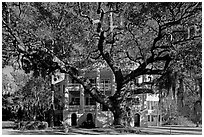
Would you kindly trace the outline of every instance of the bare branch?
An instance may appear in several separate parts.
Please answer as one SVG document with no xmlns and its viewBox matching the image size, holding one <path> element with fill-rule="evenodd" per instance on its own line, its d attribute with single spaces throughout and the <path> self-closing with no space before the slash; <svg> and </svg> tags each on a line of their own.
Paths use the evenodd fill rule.
<svg viewBox="0 0 204 137">
<path fill-rule="evenodd" d="M 162 36 L 163 37 L 162 33 L 162 29 L 160 25 L 159 28 L 157 36 L 154 40 L 151 48 L 151 53 L 153 57 L 154 55 L 153 49 L 154 50 L 156 46 L 156 44 L 160 39 L 161 41 Z"/>
<path fill-rule="evenodd" d="M 177 10 L 178 9 L 176 13 L 175 14 L 176 17 L 180 12 L 181 10 L 181 6 L 184 4 L 181 2 L 179 2 L 177 6 Z"/>
<path fill-rule="evenodd" d="M 128 29 L 128 30 L 132 36 L 134 40 L 137 45 L 136 45 L 138 48 L 141 56 L 144 62 L 145 62 L 145 57 L 140 46 L 139 45 L 139 44 L 133 33 L 131 32 L 132 31 Z"/>
<path fill-rule="evenodd" d="M 98 44 L 98 50 L 99 50 L 101 55 L 102 55 L 103 58 L 107 63 L 110 67 L 114 74 L 115 74 L 116 70 L 115 72 L 115 69 L 113 65 L 113 62 L 111 56 L 110 57 L 109 53 L 104 53 L 103 49 L 103 45 L 105 40 L 104 32 L 101 32 L 100 37 Z"/>
<path fill-rule="evenodd" d="M 86 15 L 82 13 L 81 4 L 82 3 L 78 2 L 79 12 L 81 17 L 87 18 L 92 25 L 93 23 L 93 19 L 87 15 Z"/>
<path fill-rule="evenodd" d="M 191 8 L 193 8 L 193 10 L 199 5 L 199 2 L 195 3 L 194 5 L 190 5 L 186 8 L 184 10 L 181 16 L 182 17 L 187 13 L 189 13 L 193 11 L 191 10 L 192 11 L 187 11 Z"/>
<path fill-rule="evenodd" d="M 126 84 L 127 83 L 136 77 L 145 73 L 146 74 L 160 74 L 161 72 L 161 70 L 157 71 L 159 70 L 156 71 L 152 71 L 152 73 L 149 73 L 151 72 L 147 69 L 146 68 L 147 65 L 154 62 L 163 61 L 168 61 L 172 59 L 168 54 L 162 57 L 155 57 L 155 58 L 152 56 L 147 59 L 146 62 L 144 62 L 136 69 L 132 71 L 127 75 L 126 76 L 124 79 L 123 84 Z M 163 69 L 162 71 L 164 71 Z"/>
<path fill-rule="evenodd" d="M 137 57 L 135 60 L 134 58 L 130 56 L 128 51 L 126 51 L 127 58 L 132 61 L 136 63 L 142 64 L 141 63 L 139 60 L 144 59 L 141 57 Z"/>
<path fill-rule="evenodd" d="M 172 44 L 179 44 L 184 42 L 184 43 L 188 41 L 194 40 L 198 38 L 202 38 L 202 36 L 194 36 L 194 37 L 187 39 L 180 40 L 178 41 L 172 42 Z"/>
</svg>

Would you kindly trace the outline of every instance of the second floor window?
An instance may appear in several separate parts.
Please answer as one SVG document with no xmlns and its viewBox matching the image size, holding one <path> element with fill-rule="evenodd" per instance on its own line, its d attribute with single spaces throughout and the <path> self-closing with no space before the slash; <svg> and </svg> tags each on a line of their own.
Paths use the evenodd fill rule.
<svg viewBox="0 0 204 137">
<path fill-rule="evenodd" d="M 90 78 L 89 80 L 92 85 L 95 86 L 96 84 L 96 78 Z"/>
<path fill-rule="evenodd" d="M 156 101 L 147 101 L 147 107 L 149 110 L 153 110 L 157 108 L 158 102 Z"/>
<path fill-rule="evenodd" d="M 148 115 L 148 122 L 150 122 L 150 115 Z"/>
<path fill-rule="evenodd" d="M 101 91 L 104 91 L 111 90 L 111 84 L 110 79 L 101 79 L 100 83 L 100 87 Z"/>
<path fill-rule="evenodd" d="M 86 100 L 85 105 L 96 105 L 96 101 L 94 99 L 90 97 L 86 97 Z"/>
<path fill-rule="evenodd" d="M 68 105 L 80 105 L 80 98 L 76 97 L 73 97 L 71 100 L 70 104 Z"/>
</svg>

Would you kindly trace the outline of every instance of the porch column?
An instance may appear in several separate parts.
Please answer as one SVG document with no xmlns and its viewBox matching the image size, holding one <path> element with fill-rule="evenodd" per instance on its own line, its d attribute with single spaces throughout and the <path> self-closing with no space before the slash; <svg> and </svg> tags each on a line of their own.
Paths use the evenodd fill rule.
<svg viewBox="0 0 204 137">
<path fill-rule="evenodd" d="M 64 90 L 63 94 L 64 92 L 64 97 L 63 102 L 64 100 L 63 104 L 64 102 L 63 115 L 63 120 L 64 122 L 70 119 L 68 118 L 69 116 L 69 111 L 68 113 L 69 107 L 69 92 L 68 88 L 69 78 L 67 74 L 65 74 L 65 81 L 64 82 L 65 88 L 62 90 Z"/>
<path fill-rule="evenodd" d="M 98 111 L 100 108 L 100 103 L 96 102 L 95 111 L 95 126 L 98 127 L 98 122 L 97 121 L 98 115 Z M 97 68 L 97 74 L 96 81 L 96 85 L 97 89 L 101 90 L 100 89 L 100 70 L 101 69 Z"/>
</svg>

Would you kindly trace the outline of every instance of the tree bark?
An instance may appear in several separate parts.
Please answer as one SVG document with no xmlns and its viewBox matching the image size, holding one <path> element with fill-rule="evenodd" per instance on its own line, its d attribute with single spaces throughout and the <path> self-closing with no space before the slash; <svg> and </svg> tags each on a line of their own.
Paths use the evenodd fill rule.
<svg viewBox="0 0 204 137">
<path fill-rule="evenodd" d="M 184 78 L 180 78 L 179 81 L 179 88 L 177 94 L 177 102 L 178 112 L 182 113 L 183 112 L 182 108 L 183 110 L 183 104 L 184 106 L 183 101 L 184 95 L 183 97 L 184 92 L 183 79 Z"/>
<path fill-rule="evenodd" d="M 118 125 L 121 126 L 123 125 L 122 121 L 123 115 L 124 113 L 120 107 L 114 107 L 114 111 L 113 112 L 114 118 L 113 125 L 116 126 Z"/>
<path fill-rule="evenodd" d="M 121 97 L 117 96 L 119 97 L 113 96 L 110 98 L 111 106 L 111 108 L 109 108 L 110 110 L 113 114 L 114 119 L 113 124 L 113 126 L 122 126 L 123 124 L 122 120 L 124 115 L 124 111 L 125 112 L 123 108 L 122 107 L 121 101 L 122 103 L 122 101 L 118 99 Z"/>
</svg>

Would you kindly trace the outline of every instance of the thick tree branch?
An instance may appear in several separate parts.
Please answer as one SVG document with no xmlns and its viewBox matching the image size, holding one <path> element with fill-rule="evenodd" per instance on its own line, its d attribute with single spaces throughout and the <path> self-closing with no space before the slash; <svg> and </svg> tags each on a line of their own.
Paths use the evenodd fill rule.
<svg viewBox="0 0 204 137">
<path fill-rule="evenodd" d="M 113 61 L 110 55 L 108 54 L 110 53 L 104 53 L 103 49 L 103 45 L 105 40 L 104 32 L 102 31 L 100 35 L 100 38 L 98 44 L 98 48 L 100 52 L 101 55 L 106 62 L 109 66 L 115 75 L 116 71 L 114 67 L 113 62 Z"/>
<path fill-rule="evenodd" d="M 159 26 L 158 31 L 157 37 L 155 38 L 152 45 L 151 50 L 152 57 L 154 57 L 154 50 L 156 47 L 156 43 L 160 40 L 162 39 L 163 35 L 162 34 L 162 30 L 161 26 Z"/>
<path fill-rule="evenodd" d="M 144 74 L 157 75 L 161 75 L 164 71 L 164 69 L 160 70 L 160 69 L 155 70 L 149 69 L 145 69 L 145 73 Z"/>
<path fill-rule="evenodd" d="M 159 72 L 159 74 L 163 71 L 159 70 L 161 71 L 156 70 L 151 72 L 153 73 L 147 72 L 150 70 L 146 69 L 146 67 L 147 65 L 154 62 L 163 61 L 168 61 L 169 64 L 169 60 L 173 59 L 167 54 L 167 55 L 160 57 L 155 57 L 155 58 L 152 56 L 147 59 L 146 62 L 144 62 L 136 69 L 132 71 L 127 75 L 126 76 L 124 79 L 123 84 L 127 84 L 128 82 L 132 80 L 136 77 L 140 75 L 147 74 L 145 73 L 150 74 L 158 74 Z"/>
</svg>

